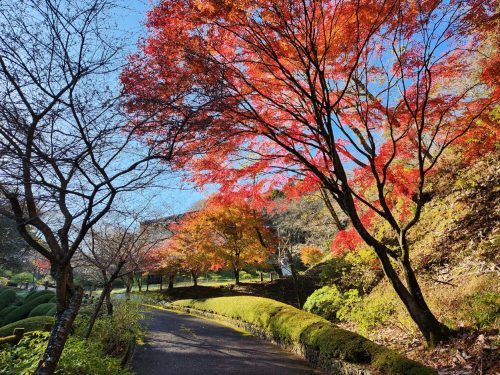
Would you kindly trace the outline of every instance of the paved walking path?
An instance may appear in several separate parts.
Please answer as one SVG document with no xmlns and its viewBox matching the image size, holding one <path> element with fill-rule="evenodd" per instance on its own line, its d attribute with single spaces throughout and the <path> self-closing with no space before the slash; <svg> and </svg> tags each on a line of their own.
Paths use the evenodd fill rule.
<svg viewBox="0 0 500 375">
<path fill-rule="evenodd" d="M 228 374 L 247 375 L 289 375 L 322 374 L 309 367 L 306 362 L 272 344 L 253 336 L 245 335 L 230 328 L 211 321 L 172 312 L 157 310 L 152 310 L 146 322 L 149 330 L 144 345 L 137 347 L 132 362 L 132 370 L 142 375 L 178 375 L 224 375 Z"/>
</svg>

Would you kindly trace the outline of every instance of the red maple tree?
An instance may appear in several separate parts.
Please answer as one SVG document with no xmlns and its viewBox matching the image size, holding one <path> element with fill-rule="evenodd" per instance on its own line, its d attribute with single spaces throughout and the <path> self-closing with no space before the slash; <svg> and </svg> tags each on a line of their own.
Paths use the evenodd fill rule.
<svg viewBox="0 0 500 375">
<path fill-rule="evenodd" d="M 142 118 L 147 115 L 151 122 L 142 128 L 140 135 L 162 134 L 167 138 L 173 134 L 182 141 L 176 164 L 194 171 L 193 180 L 200 184 L 218 183 L 224 192 L 243 191 L 251 197 L 277 189 L 307 191 L 320 186 L 328 191 L 348 217 L 360 238 L 374 249 L 389 280 L 427 341 L 432 344 L 448 338 L 451 331 L 436 319 L 425 301 L 410 261 L 407 233 L 418 221 L 427 199 L 426 181 L 444 151 L 488 115 L 499 95 L 488 59 L 498 59 L 496 48 L 487 53 L 479 24 L 493 21 L 494 2 L 486 0 L 436 0 L 426 1 L 370 0 L 352 1 L 334 0 L 300 1 L 294 0 L 200 1 L 162 0 L 148 15 L 149 36 L 142 42 L 140 53 L 132 56 L 122 76 L 125 92 L 131 96 L 127 108 Z M 369 230 L 373 217 L 386 222 L 392 230 L 391 238 L 380 238 Z"/>
</svg>

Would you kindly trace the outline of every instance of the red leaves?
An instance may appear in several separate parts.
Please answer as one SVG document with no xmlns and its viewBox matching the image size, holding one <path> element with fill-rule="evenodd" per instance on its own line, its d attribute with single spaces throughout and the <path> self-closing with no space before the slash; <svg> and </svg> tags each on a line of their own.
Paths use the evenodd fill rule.
<svg viewBox="0 0 500 375">
<path fill-rule="evenodd" d="M 370 0 L 351 2 L 328 0 L 305 2 L 292 0 L 224 1 L 199 1 L 163 0 L 148 15 L 149 34 L 140 54 L 133 56 L 122 76 L 125 91 L 131 96 L 127 108 L 138 116 L 150 116 L 152 120 L 137 133 L 174 139 L 178 146 L 175 161 L 177 168 L 187 168 L 192 174 L 192 180 L 199 185 L 218 184 L 225 195 L 236 193 L 254 207 L 265 206 L 265 197 L 277 188 L 292 197 L 314 190 L 322 183 L 342 196 L 354 195 L 356 211 L 347 214 L 353 217 L 379 211 L 389 221 L 402 227 L 411 220 L 419 203 L 420 190 L 443 151 L 472 129 L 469 145 L 493 145 L 498 135 L 485 120 L 479 129 L 477 120 L 487 113 L 498 98 L 497 50 L 487 47 L 497 40 L 481 27 L 481 18 L 493 25 L 491 0 L 400 2 Z M 472 147 L 466 158 L 483 151 Z"/>
<path fill-rule="evenodd" d="M 331 253 L 337 256 L 342 256 L 345 252 L 355 251 L 357 247 L 363 242 L 361 238 L 354 228 L 350 228 L 350 229 L 339 231 L 334 239 L 331 244 Z"/>
<path fill-rule="evenodd" d="M 50 261 L 44 258 L 45 259 L 36 259 L 32 261 L 33 266 L 39 270 L 41 270 L 45 271 L 50 270 Z"/>
</svg>

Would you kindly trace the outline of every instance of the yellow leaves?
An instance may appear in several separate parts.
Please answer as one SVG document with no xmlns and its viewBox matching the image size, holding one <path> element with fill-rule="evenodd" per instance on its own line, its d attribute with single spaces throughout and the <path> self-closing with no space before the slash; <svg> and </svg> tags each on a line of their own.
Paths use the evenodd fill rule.
<svg viewBox="0 0 500 375">
<path fill-rule="evenodd" d="M 318 263 L 322 260 L 325 255 L 325 254 L 321 249 L 316 246 L 312 245 L 305 245 L 300 248 L 300 257 L 302 262 L 306 265 L 310 266 L 314 265 Z"/>
</svg>

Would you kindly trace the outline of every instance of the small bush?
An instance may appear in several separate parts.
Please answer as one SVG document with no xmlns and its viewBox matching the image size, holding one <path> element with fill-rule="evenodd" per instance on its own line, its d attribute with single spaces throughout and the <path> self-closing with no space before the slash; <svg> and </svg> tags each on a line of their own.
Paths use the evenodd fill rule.
<svg viewBox="0 0 500 375">
<path fill-rule="evenodd" d="M 377 283 L 382 278 L 382 273 L 372 250 L 367 248 L 362 248 L 354 252 L 350 252 L 340 257 L 334 257 L 327 261 L 320 274 L 320 278 L 323 284 L 331 285 L 335 284 L 340 291 L 344 292 L 351 289 L 356 289 L 361 293 L 368 293 Z"/>
<path fill-rule="evenodd" d="M 44 325 L 48 324 L 49 325 L 54 325 L 54 318 L 47 316 L 40 316 L 38 317 L 34 317 L 28 318 L 21 320 L 15 322 L 4 326 L 0 328 L 0 337 L 3 337 L 7 336 L 12 335 L 15 328 L 24 328 L 26 332 L 32 331 L 39 330 L 43 329 Z"/>
<path fill-rule="evenodd" d="M 131 301 L 125 302 L 115 303 L 113 314 L 112 316 L 104 315 L 97 320 L 92 331 L 91 338 L 101 343 L 104 353 L 115 356 L 121 355 L 126 349 L 130 341 L 133 337 L 138 335 L 141 331 L 140 321 L 143 316 L 141 312 L 140 305 Z"/>
<path fill-rule="evenodd" d="M 321 316 L 331 321 L 336 320 L 337 316 L 337 312 L 342 306 L 344 299 L 342 294 L 335 285 L 331 286 L 325 286 L 313 292 L 306 301 L 303 307 L 304 310 Z"/>
<path fill-rule="evenodd" d="M 5 286 L 8 284 L 9 280 L 9 279 L 5 277 L 1 277 L 0 275 L 0 287 Z"/>
<path fill-rule="evenodd" d="M 2 268 L 0 268 L 0 276 L 6 277 L 7 278 L 11 278 L 13 276 L 13 272 L 11 270 L 7 270 Z"/>
<path fill-rule="evenodd" d="M 49 303 L 44 303 L 39 305 L 32 310 L 29 314 L 29 317 L 40 316 L 51 316 L 48 312 L 56 308 L 56 304 L 55 303 L 47 302 Z"/>
<path fill-rule="evenodd" d="M 57 374 L 72 375 L 84 375 L 88 374 L 97 375 L 126 375 L 131 373 L 120 367 L 120 363 L 118 359 L 111 358 L 103 354 L 99 343 L 91 341 L 87 341 L 77 337 L 71 336 L 66 343 L 56 371 Z M 11 346 L 0 352 L 0 373 L 13 374 L 33 374 L 42 355 L 47 344 L 49 333 L 43 332 L 32 332 L 24 337 L 16 346 Z"/>
<path fill-rule="evenodd" d="M 357 290 L 349 290 L 344 295 L 343 306 L 337 311 L 337 318 L 340 320 L 348 321 L 356 323 L 359 332 L 364 335 L 368 335 L 372 331 L 383 324 L 383 323 L 388 321 L 395 311 L 395 307 L 389 298 L 383 298 L 386 296 L 377 296 L 377 298 L 361 298 Z"/>
<path fill-rule="evenodd" d="M 252 279 L 253 275 L 252 274 L 245 271 L 240 271 L 240 275 L 239 275 L 241 280 L 245 280 Z"/>
<path fill-rule="evenodd" d="M 11 281 L 15 283 L 28 283 L 33 282 L 34 278 L 33 274 L 32 274 L 28 272 L 23 272 L 13 275 Z"/>
<path fill-rule="evenodd" d="M 49 294 L 44 294 L 32 299 L 31 299 L 15 309 L 5 316 L 4 321 L 3 319 L 4 324 L 8 324 L 22 319 L 27 318 L 31 311 L 36 307 L 41 304 L 47 303 L 53 296 Z"/>
<path fill-rule="evenodd" d="M 15 301 L 17 297 L 15 291 L 11 289 L 7 289 L 1 292 L 0 293 L 0 310 L 1 310 L 10 305 Z"/>
</svg>

